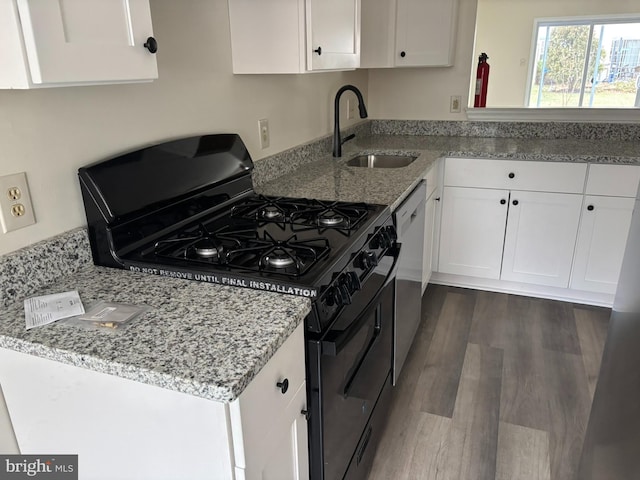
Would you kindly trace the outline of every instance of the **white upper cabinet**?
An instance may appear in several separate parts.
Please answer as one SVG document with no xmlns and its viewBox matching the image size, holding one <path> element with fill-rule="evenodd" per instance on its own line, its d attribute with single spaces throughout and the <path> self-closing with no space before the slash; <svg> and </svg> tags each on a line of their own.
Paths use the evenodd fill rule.
<svg viewBox="0 0 640 480">
<path fill-rule="evenodd" d="M 285 0 L 256 2 L 252 0 L 229 0 L 233 72 L 237 74 L 302 73 L 314 71 L 341 70 L 356 69 L 360 64 L 360 0 Z"/>
<path fill-rule="evenodd" d="M 429 66 L 449 66 L 453 65 L 457 19 L 457 0 L 369 0 L 363 4 L 362 18 L 361 59 L 360 68 L 410 67 Z"/>
<path fill-rule="evenodd" d="M 144 81 L 157 78 L 157 64 L 152 45 L 154 40 L 148 41 L 149 37 L 153 37 L 149 0 L 112 1 L 108 0 L 6 0 L 0 3 L 0 40 L 3 44 L 0 54 L 0 62 L 4 66 L 0 72 L 0 88 L 28 88 Z"/>
</svg>

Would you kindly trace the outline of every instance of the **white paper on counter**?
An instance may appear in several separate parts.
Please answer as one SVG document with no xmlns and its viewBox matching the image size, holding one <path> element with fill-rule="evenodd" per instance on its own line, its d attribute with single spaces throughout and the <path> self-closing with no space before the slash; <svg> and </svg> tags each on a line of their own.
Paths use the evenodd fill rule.
<svg viewBox="0 0 640 480">
<path fill-rule="evenodd" d="M 83 314 L 85 310 L 77 291 L 70 291 L 62 293 L 29 298 L 24 301 L 26 328 L 27 330 L 36 327 L 45 325 L 61 319 Z"/>
</svg>

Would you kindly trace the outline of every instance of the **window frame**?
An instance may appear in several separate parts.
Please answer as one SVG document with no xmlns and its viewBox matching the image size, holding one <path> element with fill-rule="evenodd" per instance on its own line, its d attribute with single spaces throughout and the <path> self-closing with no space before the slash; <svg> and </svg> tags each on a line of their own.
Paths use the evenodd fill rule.
<svg viewBox="0 0 640 480">
<path fill-rule="evenodd" d="M 594 28 L 596 24 L 607 24 L 640 23 L 640 11 L 636 14 L 617 14 L 553 17 L 545 17 L 535 18 L 533 24 L 532 37 L 530 49 L 527 82 L 525 89 L 525 95 L 523 103 L 525 109 L 538 110 L 548 108 L 587 110 L 592 110 L 601 109 L 604 107 L 575 106 L 569 107 L 542 107 L 535 105 L 530 105 L 530 98 L 533 85 L 536 66 L 535 56 L 537 47 L 538 35 L 540 27 L 561 26 L 572 26 L 585 25 L 590 27 L 590 34 L 587 47 L 587 53 L 591 48 Z M 588 62 L 585 62 L 581 87 L 579 103 L 581 104 L 585 93 L 584 91 L 585 81 L 588 71 Z M 627 108 L 638 111 L 638 107 L 623 107 L 623 110 Z M 609 107 L 612 108 L 622 108 L 620 107 Z"/>
</svg>

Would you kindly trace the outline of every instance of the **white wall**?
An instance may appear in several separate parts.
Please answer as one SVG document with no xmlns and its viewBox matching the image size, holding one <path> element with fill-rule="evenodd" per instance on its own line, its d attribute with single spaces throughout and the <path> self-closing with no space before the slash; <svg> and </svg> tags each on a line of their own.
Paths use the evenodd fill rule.
<svg viewBox="0 0 640 480">
<path fill-rule="evenodd" d="M 0 175 L 26 171 L 37 220 L 37 224 L 6 234 L 0 233 L 0 255 L 77 227 L 86 224 L 76 175 L 78 167 L 144 144 L 176 137 L 201 133 L 236 132 L 243 138 L 255 160 L 330 133 L 332 129 L 333 97 L 338 88 L 345 83 L 356 84 L 367 97 L 367 71 L 280 76 L 264 75 L 236 76 L 232 75 L 227 0 L 151 0 L 154 33 L 159 43 L 159 80 L 146 84 L 76 87 L 25 91 L 0 90 Z M 268 117 L 271 134 L 271 147 L 260 151 L 257 121 Z M 350 125 L 344 117 L 342 125 Z"/>
<path fill-rule="evenodd" d="M 467 105 L 471 74 L 477 0 L 459 0 L 458 22 L 454 66 L 441 68 L 406 68 L 369 70 L 369 111 L 373 118 L 384 119 L 464 120 L 467 120 L 464 111 L 456 114 L 450 113 L 450 96 L 455 95 L 463 96 L 462 105 Z"/>
<path fill-rule="evenodd" d="M 477 19 L 476 46 L 473 58 L 477 60 L 481 52 L 486 52 L 489 57 L 490 70 L 489 85 L 487 96 L 487 107 L 504 107 L 523 106 L 524 102 L 533 35 L 534 19 L 542 17 L 557 17 L 633 13 L 640 14 L 640 2 L 635 0 L 478 0 Z"/>
</svg>

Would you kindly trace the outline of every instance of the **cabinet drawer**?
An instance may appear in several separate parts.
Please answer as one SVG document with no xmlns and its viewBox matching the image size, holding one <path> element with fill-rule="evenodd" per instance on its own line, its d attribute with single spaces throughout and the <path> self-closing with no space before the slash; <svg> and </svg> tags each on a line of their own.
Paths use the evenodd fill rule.
<svg viewBox="0 0 640 480">
<path fill-rule="evenodd" d="M 273 425 L 281 416 L 304 382 L 305 372 L 304 345 L 303 326 L 302 322 L 247 387 L 237 400 L 230 404 L 230 413 L 236 466 L 246 468 L 245 452 L 255 451 L 264 440 L 265 434 L 271 430 Z M 288 379 L 288 388 L 284 394 L 276 384 L 285 380 Z"/>
<path fill-rule="evenodd" d="M 637 192 L 640 179 L 640 166 L 630 165 L 610 165 L 590 164 L 586 190 L 586 194 L 591 195 L 597 195 L 621 197 L 636 197 Z"/>
<path fill-rule="evenodd" d="M 444 185 L 450 186 L 537 191 L 543 192 L 582 193 L 584 188 L 587 168 L 587 164 L 553 162 L 455 158 L 446 158 Z"/>
</svg>

